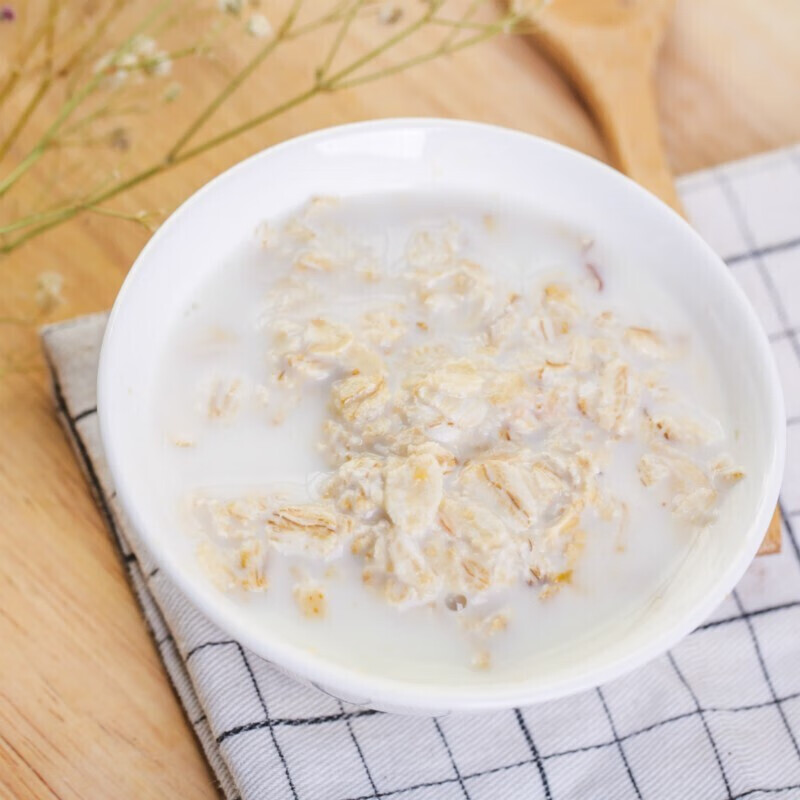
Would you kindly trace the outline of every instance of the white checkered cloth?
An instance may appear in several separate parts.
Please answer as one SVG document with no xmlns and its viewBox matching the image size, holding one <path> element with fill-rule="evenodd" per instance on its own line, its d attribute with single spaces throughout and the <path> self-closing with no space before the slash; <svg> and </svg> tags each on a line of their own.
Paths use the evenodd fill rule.
<svg viewBox="0 0 800 800">
<path fill-rule="evenodd" d="M 533 707 L 478 715 L 455 715 L 437 719 L 395 716 L 352 707 L 296 683 L 234 641 L 201 616 L 158 569 L 121 514 L 103 457 L 95 411 L 95 375 L 106 315 L 96 315 L 49 327 L 42 336 L 51 367 L 58 409 L 121 554 L 133 588 L 175 688 L 226 798 L 320 800 L 346 800 L 395 797 L 404 800 L 497 800 L 521 798 L 556 800 L 800 798 L 800 541 L 792 526 L 800 526 L 800 148 L 793 148 L 685 177 L 679 189 L 693 223 L 725 259 L 753 302 L 768 333 L 783 378 L 789 419 L 788 462 L 781 505 L 784 526 L 782 554 L 757 558 L 736 589 L 708 621 L 665 656 L 627 676 L 592 691 Z"/>
</svg>

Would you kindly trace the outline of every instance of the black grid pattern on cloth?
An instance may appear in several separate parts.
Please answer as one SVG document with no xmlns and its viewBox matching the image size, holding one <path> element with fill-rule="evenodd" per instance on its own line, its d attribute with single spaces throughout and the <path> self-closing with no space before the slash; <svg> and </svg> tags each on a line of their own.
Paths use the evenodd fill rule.
<svg viewBox="0 0 800 800">
<path fill-rule="evenodd" d="M 665 656 L 599 689 L 529 708 L 478 715 L 453 715 L 436 719 L 394 716 L 345 703 L 289 678 L 223 634 L 194 610 L 154 565 L 121 513 L 106 472 L 97 427 L 94 388 L 97 354 L 106 319 L 100 315 L 50 327 L 43 334 L 58 411 L 103 514 L 179 699 L 227 798 L 295 798 L 299 800 L 368 800 L 387 797 L 433 800 L 531 797 L 555 800 L 704 797 L 713 800 L 771 797 L 800 799 L 800 542 L 796 529 L 800 512 L 800 152 L 794 148 L 690 176 L 679 183 L 691 220 L 728 263 L 760 315 L 779 364 L 787 402 L 789 445 L 786 479 L 780 505 L 784 534 L 782 554 L 756 560 L 737 588 L 711 618 Z"/>
</svg>

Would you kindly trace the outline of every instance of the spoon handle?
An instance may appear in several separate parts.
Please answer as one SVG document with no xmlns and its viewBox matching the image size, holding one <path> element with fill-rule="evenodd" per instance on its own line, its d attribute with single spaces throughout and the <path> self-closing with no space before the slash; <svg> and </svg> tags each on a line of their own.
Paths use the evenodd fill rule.
<svg viewBox="0 0 800 800">
<path fill-rule="evenodd" d="M 582 94 L 594 115 L 606 143 L 612 161 L 617 168 L 683 215 L 672 174 L 668 164 L 660 133 L 656 98 L 649 69 L 640 63 L 632 64 L 630 68 L 605 63 L 599 80 L 588 75 Z"/>
</svg>

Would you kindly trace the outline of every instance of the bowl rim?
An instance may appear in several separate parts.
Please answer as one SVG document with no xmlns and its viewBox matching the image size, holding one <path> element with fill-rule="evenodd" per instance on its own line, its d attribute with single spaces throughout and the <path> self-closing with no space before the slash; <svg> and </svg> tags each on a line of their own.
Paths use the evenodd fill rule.
<svg viewBox="0 0 800 800">
<path fill-rule="evenodd" d="M 445 710 L 470 711 L 505 708 L 554 699 L 597 686 L 630 671 L 664 653 L 709 616 L 738 581 L 756 553 L 771 518 L 779 493 L 785 455 L 785 415 L 781 383 L 767 338 L 752 306 L 726 266 L 706 241 L 671 208 L 613 167 L 574 149 L 519 130 L 467 120 L 401 117 L 352 123 L 324 128 L 275 144 L 235 164 L 203 185 L 175 209 L 142 249 L 128 273 L 112 308 L 102 343 L 97 380 L 97 407 L 102 444 L 119 502 L 134 529 L 158 565 L 197 609 L 224 631 L 258 655 L 301 678 L 347 696 L 366 697 L 365 704 L 421 711 Z M 669 216 L 680 222 L 685 234 L 704 255 L 707 268 L 724 274 L 737 314 L 764 363 L 771 417 L 767 424 L 773 437 L 762 493 L 750 525 L 736 556 L 708 587 L 701 603 L 637 647 L 592 672 L 551 681 L 543 685 L 527 680 L 465 687 L 388 678 L 327 661 L 323 656 L 270 637 L 268 629 L 256 636 L 232 614 L 228 614 L 214 599 L 214 587 L 203 587 L 160 549 L 159 537 L 148 531 L 128 481 L 114 427 L 114 352 L 119 335 L 118 318 L 134 283 L 167 230 L 188 213 L 200 198 L 241 170 L 246 170 L 261 158 L 273 158 L 283 150 L 307 147 L 325 139 L 366 132 L 411 130 L 449 130 L 525 140 L 539 148 L 561 154 L 627 186 L 651 212 Z"/>
</svg>

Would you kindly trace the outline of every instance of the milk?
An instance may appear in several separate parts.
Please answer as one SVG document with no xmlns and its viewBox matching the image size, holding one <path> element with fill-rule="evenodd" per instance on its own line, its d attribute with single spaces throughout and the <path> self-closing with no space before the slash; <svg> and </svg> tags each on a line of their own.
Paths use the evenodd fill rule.
<svg viewBox="0 0 800 800">
<path fill-rule="evenodd" d="M 450 612 L 427 606 L 397 610 L 361 582 L 362 561 L 347 552 L 331 564 L 271 553 L 269 560 L 269 589 L 262 594 L 241 593 L 240 601 L 263 614 L 264 623 L 284 639 L 345 666 L 395 678 L 476 683 L 525 677 L 532 663 L 549 658 L 580 640 L 591 640 L 610 627 L 631 627 L 656 594 L 663 591 L 697 533 L 678 523 L 642 486 L 636 471 L 637 449 L 620 447 L 602 480 L 629 506 L 629 519 L 623 541 L 602 521 L 586 524 L 587 543 L 570 584 L 545 601 L 524 583 L 489 600 L 485 607 L 509 610 L 509 629 L 491 640 L 491 669 L 477 670 L 470 666 L 474 645 Z M 189 302 L 164 353 L 157 393 L 152 397 L 152 459 L 162 467 L 156 490 L 165 522 L 189 537 L 200 537 L 187 508 L 187 499 L 199 491 L 231 497 L 251 491 L 282 490 L 295 499 L 312 498 L 327 467 L 318 446 L 328 397 L 323 385 L 305 387 L 300 401 L 277 426 L 257 394 L 269 368 L 268 343 L 263 333 L 267 295 L 287 260 L 255 232 L 251 241 L 232 243 L 230 256 Z M 630 324 L 665 331 L 687 341 L 680 362 L 668 366 L 670 385 L 722 425 L 728 452 L 737 455 L 727 408 L 712 362 L 675 299 L 648 278 L 645 264 L 622 263 L 601 241 L 588 242 L 581 233 L 497 200 L 490 201 L 446 195 L 413 194 L 355 198 L 320 211 L 326 225 L 338 225 L 392 270 L 402 270 L 408 237 L 421 228 L 443 228 L 455 221 L 460 225 L 463 255 L 489 268 L 510 290 L 523 294 L 546 279 L 587 282 L 599 273 L 603 285 L 597 308 L 615 311 Z M 390 292 L 375 293 L 368 283 L 347 281 L 335 289 L 339 296 L 330 316 L 346 321 L 370 306 L 393 299 Z M 214 380 L 241 380 L 243 402 L 236 416 L 219 424 L 209 423 L 205 398 Z M 324 584 L 329 608 L 322 619 L 304 618 L 291 596 L 298 569 Z M 457 321 L 443 334 L 459 337 Z"/>
</svg>

